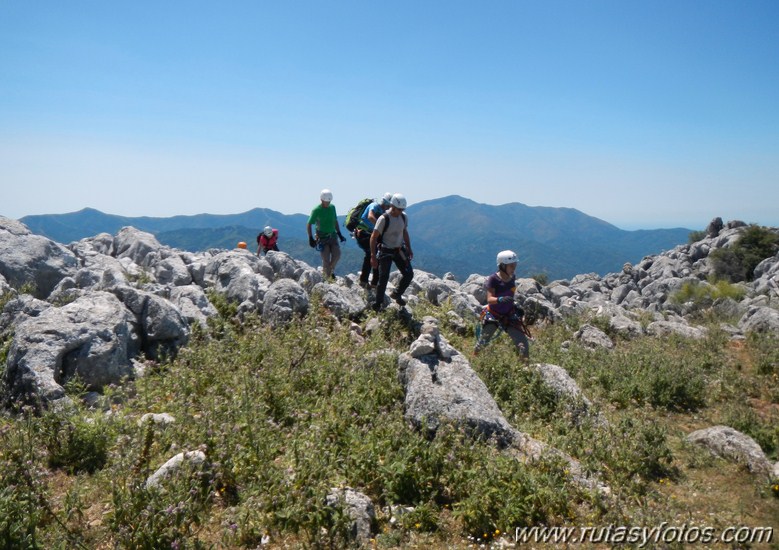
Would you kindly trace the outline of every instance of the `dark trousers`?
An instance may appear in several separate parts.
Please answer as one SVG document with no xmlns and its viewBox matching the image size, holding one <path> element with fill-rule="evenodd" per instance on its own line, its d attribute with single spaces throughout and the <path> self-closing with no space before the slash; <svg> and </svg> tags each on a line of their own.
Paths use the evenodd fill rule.
<svg viewBox="0 0 779 550">
<path fill-rule="evenodd" d="M 363 230 L 358 230 L 355 235 L 358 246 L 365 252 L 359 279 L 361 283 L 368 283 L 369 275 L 371 275 L 371 285 L 376 286 L 378 281 L 378 269 L 371 269 L 371 258 L 370 241 L 371 233 Z"/>
<path fill-rule="evenodd" d="M 404 248 L 393 249 L 388 249 L 381 246 L 377 255 L 378 263 L 378 285 L 376 293 L 376 304 L 383 305 L 387 285 L 393 261 L 402 275 L 401 279 L 396 289 L 396 293 L 399 295 L 403 294 L 410 284 L 413 278 L 413 269 Z"/>
</svg>

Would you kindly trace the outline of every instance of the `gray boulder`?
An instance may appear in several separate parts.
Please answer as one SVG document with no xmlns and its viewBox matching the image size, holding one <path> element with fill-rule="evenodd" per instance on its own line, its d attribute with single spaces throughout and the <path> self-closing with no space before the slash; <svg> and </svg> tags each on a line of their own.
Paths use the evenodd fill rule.
<svg viewBox="0 0 779 550">
<path fill-rule="evenodd" d="M 564 407 L 573 418 L 573 422 L 577 422 L 581 417 L 590 415 L 592 410 L 592 403 L 583 393 L 575 380 L 570 376 L 566 370 L 559 366 L 551 364 L 542 363 L 531 365 L 531 368 L 537 371 L 543 380 L 546 386 L 550 388 L 558 398 L 564 400 Z M 601 425 L 605 425 L 606 421 L 599 417 L 596 419 Z"/>
<path fill-rule="evenodd" d="M 200 324 L 203 328 L 207 328 L 207 322 L 208 318 L 217 316 L 218 312 L 208 299 L 204 291 L 198 286 L 193 284 L 184 286 L 177 286 L 171 289 L 169 298 L 172 304 L 176 306 L 188 324 L 191 325 L 196 322 Z"/>
<path fill-rule="evenodd" d="M 773 474 L 773 465 L 768 459 L 759 445 L 751 437 L 727 426 L 719 425 L 691 432 L 686 438 L 689 442 L 703 446 L 718 456 L 745 466 L 753 473 L 766 476 L 770 478 Z"/>
<path fill-rule="evenodd" d="M 405 417 L 418 428 L 424 427 L 434 434 L 443 423 L 451 422 L 460 426 L 470 433 L 487 438 L 494 437 L 500 446 L 508 446 L 513 440 L 515 431 L 506 420 L 483 382 L 473 370 L 465 357 L 460 354 L 455 355 L 447 361 L 440 359 L 434 352 L 435 348 L 434 344 L 430 347 L 431 353 L 415 357 L 410 353 L 401 354 L 398 359 L 401 380 L 405 388 Z"/>
<path fill-rule="evenodd" d="M 45 403 L 65 397 L 64 385 L 76 375 L 89 389 L 98 390 L 109 384 L 117 383 L 134 373 L 130 359 L 136 336 L 131 329 L 133 320 L 131 315 L 116 297 L 106 292 L 92 292 L 61 308 L 52 307 L 44 310 L 37 316 L 28 318 L 17 325 L 7 360 L 3 387 L 4 401 L 14 400 L 35 403 L 40 399 Z"/>
<path fill-rule="evenodd" d="M 528 295 L 541 294 L 543 293 L 543 289 L 542 285 L 532 278 L 516 278 L 516 290 L 517 294 L 522 295 Z"/>
<path fill-rule="evenodd" d="M 425 295 L 427 291 L 428 286 L 441 282 L 440 278 L 439 278 L 433 274 L 418 269 L 414 269 L 414 277 L 406 292 L 406 297 L 409 297 L 413 295 Z M 389 282 L 393 287 L 397 287 L 402 276 L 398 270 L 393 270 L 390 275 Z M 449 284 L 457 285 L 453 282 Z"/>
<path fill-rule="evenodd" d="M 5 278 L 1 273 L 0 275 L 0 297 L 4 295 L 12 290 L 12 288 L 7 282 Z"/>
<path fill-rule="evenodd" d="M 579 341 L 585 347 L 592 350 L 600 348 L 610 349 L 614 349 L 614 344 L 608 335 L 593 325 L 585 324 L 574 334 L 574 338 Z"/>
<path fill-rule="evenodd" d="M 594 313 L 598 317 L 607 318 L 610 329 L 619 334 L 630 337 L 641 336 L 644 332 L 640 323 L 632 318 L 630 312 L 623 307 L 615 304 L 606 303 L 598 306 Z"/>
<path fill-rule="evenodd" d="M 569 298 L 576 296 L 576 292 L 569 287 L 566 281 L 556 281 L 543 289 L 543 294 L 553 303 L 558 307 L 562 304 Z"/>
<path fill-rule="evenodd" d="M 169 301 L 154 295 L 149 295 L 145 309 L 140 319 L 144 341 L 143 349 L 147 356 L 153 359 L 161 359 L 175 356 L 180 348 L 188 343 L 190 333 L 188 322 L 177 308 Z"/>
<path fill-rule="evenodd" d="M 194 451 L 187 451 L 177 454 L 167 461 L 148 478 L 145 483 L 146 488 L 157 488 L 161 486 L 165 480 L 171 477 L 188 465 L 196 468 L 206 464 L 206 457 L 204 453 L 198 449 Z"/>
<path fill-rule="evenodd" d="M 458 354 L 457 350 L 452 347 L 448 341 L 440 332 L 439 323 L 437 319 L 427 315 L 422 322 L 419 331 L 420 333 L 417 339 L 410 345 L 409 354 L 413 357 L 417 358 L 425 355 L 434 354 L 443 359 L 448 360 L 454 355 Z"/>
<path fill-rule="evenodd" d="M 465 357 L 456 351 L 448 358 L 443 358 L 435 350 L 436 346 L 430 346 L 431 353 L 423 355 L 407 352 L 398 356 L 399 376 L 405 390 L 404 406 L 406 420 L 419 429 L 425 429 L 433 436 L 443 424 L 451 423 L 473 436 L 492 440 L 509 454 L 522 461 L 535 461 L 547 456 L 556 456 L 567 462 L 572 477 L 576 482 L 588 487 L 606 491 L 598 482 L 585 476 L 578 461 L 514 428 L 508 423 L 483 382 L 473 370 Z"/>
<path fill-rule="evenodd" d="M 296 278 L 296 280 L 305 291 L 310 293 L 316 285 L 324 281 L 321 271 L 318 270 L 310 266 L 305 266 L 300 272 Z"/>
<path fill-rule="evenodd" d="M 774 256 L 764 259 L 754 268 L 753 275 L 755 280 L 779 274 L 779 251 Z"/>
<path fill-rule="evenodd" d="M 356 292 L 337 284 L 323 283 L 314 286 L 312 293 L 319 296 L 321 305 L 330 311 L 335 316 L 340 319 L 348 318 L 352 319 L 355 318 L 365 311 L 367 303 L 360 293 Z"/>
<path fill-rule="evenodd" d="M 424 295 L 429 302 L 435 305 L 441 305 L 459 289 L 459 285 L 455 282 L 438 279 L 439 280 L 430 280 L 424 289 Z"/>
<path fill-rule="evenodd" d="M 288 279 L 280 279 L 271 285 L 265 296 L 262 313 L 262 320 L 274 327 L 284 326 L 292 322 L 296 315 L 304 315 L 308 312 L 309 304 L 309 297 L 305 290 L 295 281 Z"/>
<path fill-rule="evenodd" d="M 116 257 L 121 258 L 125 257 L 130 259 L 135 263 L 145 268 L 149 267 L 153 264 L 153 260 L 159 259 L 158 251 L 163 247 L 153 234 L 139 230 L 133 227 L 123 227 L 117 234 L 114 239 L 114 248 Z"/>
<path fill-rule="evenodd" d="M 480 305 L 486 305 L 487 294 L 486 291 L 485 284 L 487 277 L 476 274 L 471 274 L 461 286 L 461 291 L 465 293 L 473 296 Z"/>
<path fill-rule="evenodd" d="M 82 266 L 73 276 L 76 288 L 84 290 L 109 290 L 116 286 L 130 284 L 131 280 L 137 280 L 141 278 L 143 272 L 141 268 L 128 259 L 124 261 L 105 255 L 93 253 L 85 256 L 78 255 Z"/>
<path fill-rule="evenodd" d="M 749 309 L 740 320 L 738 324 L 739 328 L 745 332 L 771 332 L 779 334 L 779 311 L 769 307 L 761 306 L 763 307 L 750 307 Z"/>
<path fill-rule="evenodd" d="M 638 288 L 633 281 L 631 281 L 624 284 L 618 286 L 612 290 L 610 298 L 615 304 L 621 304 L 632 290 L 637 292 Z"/>
<path fill-rule="evenodd" d="M 162 284 L 177 286 L 188 285 L 193 282 L 192 276 L 182 257 L 176 254 L 171 254 L 153 265 L 153 271 L 157 281 Z"/>
<path fill-rule="evenodd" d="M 679 321 L 655 321 L 649 324 L 646 330 L 648 334 L 660 337 L 676 334 L 691 339 L 701 339 L 705 338 L 708 332 L 705 327 L 699 327 L 688 325 L 686 321 L 681 320 Z"/>
<path fill-rule="evenodd" d="M 447 299 L 452 310 L 466 322 L 474 322 L 481 311 L 483 307 L 473 295 L 461 291 L 457 291 L 449 295 Z"/>
<path fill-rule="evenodd" d="M 52 307 L 51 303 L 35 298 L 31 295 L 27 294 L 22 294 L 10 299 L 5 305 L 0 315 L 0 333 L 4 332 L 13 327 L 32 317 L 37 317 L 44 311 Z"/>
<path fill-rule="evenodd" d="M 295 260 L 287 253 L 279 251 L 269 251 L 264 258 L 273 273 L 273 277 L 268 277 L 264 272 L 260 272 L 272 281 L 276 279 L 283 278 L 293 279 L 297 280 L 301 272 L 301 268 Z"/>
<path fill-rule="evenodd" d="M 114 241 L 114 236 L 105 232 L 70 243 L 68 246 L 79 258 L 91 255 L 96 255 L 115 256 Z"/>
<path fill-rule="evenodd" d="M 534 294 L 525 297 L 521 301 L 521 305 L 525 312 L 526 317 L 530 317 L 534 320 L 547 320 L 553 322 L 562 320 L 562 316 L 553 303 L 540 294 Z"/>
<path fill-rule="evenodd" d="M 154 425 L 161 426 L 165 426 L 176 423 L 175 417 L 174 417 L 168 413 L 145 413 L 140 418 L 137 423 L 139 427 L 141 427 L 148 422 Z"/>
<path fill-rule="evenodd" d="M 33 294 L 38 298 L 46 298 L 63 278 L 73 274 L 78 266 L 78 260 L 72 252 L 62 245 L 42 236 L 32 234 L 26 226 L 20 222 L 0 216 L 0 274 L 10 286 L 18 289 L 27 284 L 31 284 Z"/>
<path fill-rule="evenodd" d="M 156 360 L 166 358 L 175 357 L 179 348 L 188 342 L 190 333 L 188 321 L 176 306 L 168 300 L 152 293 L 126 286 L 114 288 L 113 292 L 132 313 L 134 317 L 133 321 L 137 331 L 141 337 L 140 345 L 147 357 Z"/>
<path fill-rule="evenodd" d="M 717 237 L 724 226 L 723 221 L 721 217 L 714 217 L 708 225 L 706 229 L 706 235 L 710 238 Z"/>
<path fill-rule="evenodd" d="M 373 527 L 375 520 L 375 508 L 370 498 L 364 494 L 354 490 L 354 489 L 348 487 L 344 488 L 332 488 L 330 492 L 326 497 L 326 505 L 333 508 L 342 508 L 352 520 L 350 528 L 350 538 L 361 545 L 368 545 L 372 537 Z"/>
<path fill-rule="evenodd" d="M 245 250 L 237 249 L 223 252 L 211 258 L 206 266 L 204 276 L 204 283 L 233 302 L 257 304 L 263 302 L 265 294 L 271 285 L 270 281 L 257 272 L 265 261 Z"/>
</svg>

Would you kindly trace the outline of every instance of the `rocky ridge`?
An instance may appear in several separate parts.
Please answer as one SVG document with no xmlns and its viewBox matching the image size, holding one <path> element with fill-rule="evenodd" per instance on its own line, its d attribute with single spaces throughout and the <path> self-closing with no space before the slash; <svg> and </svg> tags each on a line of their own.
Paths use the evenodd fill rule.
<svg viewBox="0 0 779 550">
<path fill-rule="evenodd" d="M 318 269 L 279 251 L 261 258 L 246 250 L 213 249 L 198 255 L 161 245 L 152 234 L 127 226 L 114 235 L 105 233 L 64 245 L 33 234 L 21 222 L 0 217 L 0 334 L 12 336 L 0 389 L 0 400 L 7 409 L 24 403 L 39 407 L 61 407 L 68 402 L 63 386 L 77 374 L 92 392 L 143 374 L 145 361 L 171 358 L 188 342 L 194 323 L 207 329 L 207 319 L 218 314 L 206 293 L 216 293 L 237 304 L 238 317 L 255 312 L 266 323 L 278 328 L 307 313 L 314 295 L 338 319 L 360 321 L 369 310 L 355 273 L 326 283 Z M 706 286 L 713 271 L 711 253 L 737 242 L 745 223 L 711 224 L 705 238 L 644 259 L 636 265 L 626 264 L 621 272 L 606 275 L 584 274 L 543 285 L 533 279 L 519 279 L 517 299 L 531 317 L 554 322 L 576 313 L 604 318 L 613 331 L 626 336 L 679 334 L 691 338 L 703 337 L 706 329 L 691 321 L 696 304 L 678 302 L 672 296 L 688 282 Z M 491 439 L 523 460 L 534 460 L 549 452 L 562 454 L 510 426 L 463 353 L 451 347 L 437 327 L 441 322 L 458 331 L 473 323 L 485 301 L 484 275 L 472 275 L 460 284 L 450 273 L 441 278 L 418 270 L 409 289 L 409 301 L 426 300 L 434 304 L 449 303 L 452 310 L 446 320 L 427 318 L 416 325 L 420 336 L 398 359 L 399 374 L 405 386 L 407 419 L 414 425 L 433 430 L 442 422 L 454 422 L 467 431 Z M 717 300 L 710 307 L 738 321 L 725 327 L 735 340 L 754 330 L 779 334 L 779 253 L 757 265 L 753 282 L 741 284 L 744 298 Z M 689 438 L 732 460 L 744 461 L 754 473 L 776 475 L 777 465 L 771 466 L 749 437 L 719 428 Z M 571 397 L 585 413 L 589 403 L 574 382 L 560 366 L 533 365 L 556 392 Z M 587 346 L 613 348 L 611 338 L 593 326 L 585 326 L 573 336 Z M 606 490 L 596 481 L 578 475 L 575 459 L 565 456 L 577 481 Z M 390 285 L 397 283 L 398 273 L 391 274 Z"/>
</svg>

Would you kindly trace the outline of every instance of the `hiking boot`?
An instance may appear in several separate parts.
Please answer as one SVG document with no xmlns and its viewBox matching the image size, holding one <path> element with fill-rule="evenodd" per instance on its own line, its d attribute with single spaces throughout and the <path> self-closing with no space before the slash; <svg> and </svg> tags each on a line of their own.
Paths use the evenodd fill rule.
<svg viewBox="0 0 779 550">
<path fill-rule="evenodd" d="M 369 286 L 367 281 L 364 281 L 360 280 L 358 284 L 359 284 L 360 287 L 367 290 Z"/>
<path fill-rule="evenodd" d="M 374 303 L 370 306 L 372 310 L 376 312 L 380 312 L 383 308 L 383 303 Z"/>
<path fill-rule="evenodd" d="M 396 292 L 394 292 L 390 294 L 390 298 L 394 300 L 398 305 L 403 306 L 407 303 L 406 302 L 402 297 L 402 295 Z"/>
</svg>

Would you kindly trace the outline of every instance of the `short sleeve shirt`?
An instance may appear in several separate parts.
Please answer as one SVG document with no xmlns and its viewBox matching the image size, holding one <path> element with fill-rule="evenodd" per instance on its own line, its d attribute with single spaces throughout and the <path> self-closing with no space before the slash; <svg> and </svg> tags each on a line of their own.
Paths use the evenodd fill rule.
<svg viewBox="0 0 779 550">
<path fill-rule="evenodd" d="M 374 217 L 378 220 L 380 216 L 384 213 L 384 210 L 378 202 L 373 202 L 367 206 L 363 212 L 359 225 L 359 227 L 368 231 L 372 232 L 375 227 L 371 221 L 369 217 L 370 212 L 374 212 Z"/>
<path fill-rule="evenodd" d="M 496 272 L 489 276 L 485 282 L 485 289 L 492 291 L 493 295 L 497 297 L 508 296 L 513 297 L 516 289 L 516 280 L 513 276 L 508 282 L 504 282 Z M 514 304 L 510 302 L 506 303 L 490 304 L 490 312 L 501 315 L 508 315 L 512 313 L 514 309 Z"/>
<path fill-rule="evenodd" d="M 329 204 L 326 208 L 319 204 L 313 209 L 307 223 L 317 226 L 316 227 L 318 235 L 328 235 L 336 233 L 337 229 L 337 218 L 335 206 L 333 204 Z"/>
<path fill-rule="evenodd" d="M 392 248 L 399 248 L 404 242 L 404 231 L 407 225 L 407 216 L 403 213 L 395 218 L 391 214 L 387 213 L 379 218 L 376 224 L 375 230 L 379 231 L 382 236 L 382 243 L 385 247 Z"/>
</svg>

